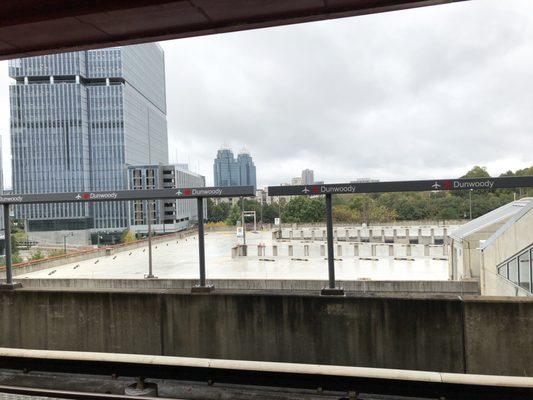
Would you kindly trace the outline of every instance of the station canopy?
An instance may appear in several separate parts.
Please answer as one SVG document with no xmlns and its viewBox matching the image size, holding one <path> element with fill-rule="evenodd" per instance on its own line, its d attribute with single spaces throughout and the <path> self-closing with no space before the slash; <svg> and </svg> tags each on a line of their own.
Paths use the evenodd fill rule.
<svg viewBox="0 0 533 400">
<path fill-rule="evenodd" d="M 93 0 L 3 0 L 0 4 L 0 60 L 60 52 L 157 41 L 307 22 L 457 2 L 462 0 L 277 0 L 273 1 L 255 0 Z"/>
</svg>

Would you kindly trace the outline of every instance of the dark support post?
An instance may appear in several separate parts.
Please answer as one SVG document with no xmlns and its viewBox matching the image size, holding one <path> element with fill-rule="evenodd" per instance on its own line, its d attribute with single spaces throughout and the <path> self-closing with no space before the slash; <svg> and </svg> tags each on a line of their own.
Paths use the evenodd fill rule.
<svg viewBox="0 0 533 400">
<path fill-rule="evenodd" d="M 335 284 L 335 268 L 334 264 L 335 260 L 334 255 L 334 246 L 333 227 L 332 204 L 332 194 L 328 193 L 326 196 L 326 214 L 327 222 L 326 220 L 327 228 L 326 226 L 327 236 L 327 251 L 328 269 L 329 283 L 328 288 L 323 288 L 321 292 L 322 295 L 344 295 L 344 292 L 342 288 L 337 288 Z"/>
<path fill-rule="evenodd" d="M 209 292 L 213 290 L 213 286 L 207 286 L 206 283 L 205 260 L 205 252 L 204 229 L 203 200 L 203 197 L 198 197 L 197 200 L 198 227 L 198 234 L 199 256 L 200 281 L 198 286 L 194 286 L 192 289 L 193 292 Z"/>
<path fill-rule="evenodd" d="M 4 227 L 5 237 L 4 241 L 5 249 L 5 257 L 6 279 L 6 284 L 0 284 L 0 289 L 12 289 L 23 286 L 19 283 L 15 284 L 13 283 L 12 262 L 11 234 L 10 223 L 10 209 L 9 204 L 3 204 Z"/>
</svg>

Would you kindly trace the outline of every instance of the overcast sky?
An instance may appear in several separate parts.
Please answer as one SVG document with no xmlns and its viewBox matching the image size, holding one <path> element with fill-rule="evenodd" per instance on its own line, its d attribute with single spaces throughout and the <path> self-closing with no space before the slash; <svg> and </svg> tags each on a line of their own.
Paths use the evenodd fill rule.
<svg viewBox="0 0 533 400">
<path fill-rule="evenodd" d="M 165 51 L 170 162 L 190 162 L 192 169 L 206 175 L 208 185 L 213 183 L 212 163 L 218 148 L 227 143 L 236 153 L 245 145 L 256 162 L 258 186 L 287 182 L 306 168 L 315 170 L 315 178 L 332 183 L 367 177 L 383 180 L 393 180 L 460 176 L 475 164 L 486 166 L 491 174 L 533 165 L 533 0 L 478 0 L 447 5 L 344 19 L 165 42 L 161 43 Z M 7 63 L 0 62 L 0 132 L 3 138 L 4 172 L 6 183 L 10 184 L 9 109 Z"/>
</svg>

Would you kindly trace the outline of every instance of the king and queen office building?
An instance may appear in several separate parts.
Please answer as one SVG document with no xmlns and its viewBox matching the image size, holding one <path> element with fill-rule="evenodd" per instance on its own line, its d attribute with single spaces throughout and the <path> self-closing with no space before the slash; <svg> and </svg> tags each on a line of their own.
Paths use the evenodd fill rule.
<svg viewBox="0 0 533 400">
<path fill-rule="evenodd" d="M 163 50 L 156 43 L 58 54 L 12 60 L 9 64 L 9 76 L 15 80 L 10 89 L 11 143 L 14 193 L 33 193 L 120 190 L 128 189 L 128 165 L 168 165 L 168 150 L 164 58 Z M 15 217 L 26 220 L 29 231 L 81 230 L 120 230 L 130 226 L 131 208 L 124 202 L 107 202 L 103 203 L 69 203 L 16 206 Z"/>
</svg>

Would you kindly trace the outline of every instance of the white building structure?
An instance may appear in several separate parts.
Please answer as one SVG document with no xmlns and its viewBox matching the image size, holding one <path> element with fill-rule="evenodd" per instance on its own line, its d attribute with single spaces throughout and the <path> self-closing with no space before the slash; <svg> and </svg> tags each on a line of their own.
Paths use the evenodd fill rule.
<svg viewBox="0 0 533 400">
<path fill-rule="evenodd" d="M 449 265 L 450 279 L 457 280 L 473 278 L 480 280 L 481 293 L 485 295 L 506 295 L 517 296 L 532 295 L 533 228 L 533 198 L 524 198 L 505 205 L 465 224 L 450 234 L 450 243 L 451 253 Z"/>
</svg>

